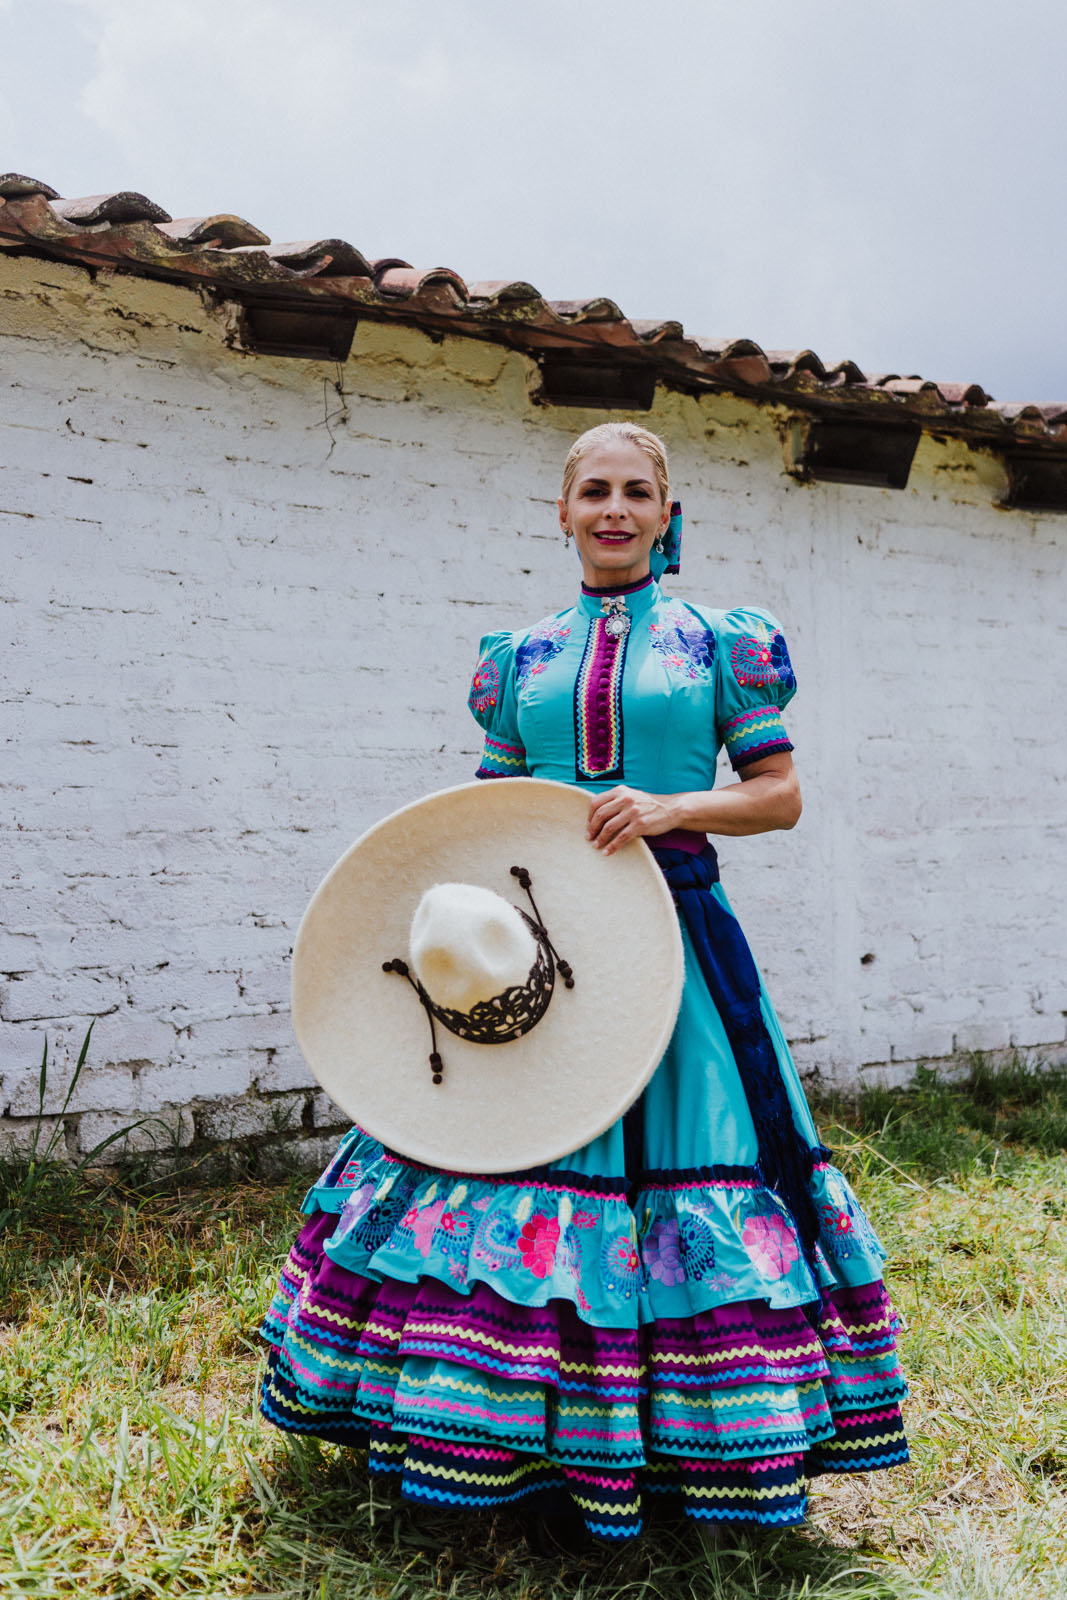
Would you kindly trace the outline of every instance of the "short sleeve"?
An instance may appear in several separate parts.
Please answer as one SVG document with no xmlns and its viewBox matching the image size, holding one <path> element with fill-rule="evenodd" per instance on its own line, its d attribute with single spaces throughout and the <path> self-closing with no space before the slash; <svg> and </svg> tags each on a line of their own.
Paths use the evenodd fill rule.
<svg viewBox="0 0 1067 1600">
<path fill-rule="evenodd" d="M 482 778 L 527 776 L 526 753 L 518 733 L 515 667 L 514 635 L 508 631 L 486 635 L 482 640 L 468 699 L 470 710 L 485 733 L 483 755 L 475 776 Z"/>
<path fill-rule="evenodd" d="M 781 713 L 796 692 L 796 682 L 786 643 L 776 620 L 768 612 L 753 608 L 740 608 L 724 614 L 718 628 L 718 674 L 716 694 L 716 718 L 718 733 L 735 771 L 768 755 L 793 750 Z"/>
</svg>

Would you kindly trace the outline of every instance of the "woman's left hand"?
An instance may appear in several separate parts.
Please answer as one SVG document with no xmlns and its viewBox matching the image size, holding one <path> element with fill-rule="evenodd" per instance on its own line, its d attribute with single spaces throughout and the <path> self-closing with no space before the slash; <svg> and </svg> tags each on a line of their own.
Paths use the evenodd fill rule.
<svg viewBox="0 0 1067 1600">
<path fill-rule="evenodd" d="M 587 823 L 587 837 L 608 855 L 638 836 L 653 836 L 668 832 L 676 825 L 671 808 L 672 796 L 658 796 L 621 785 L 592 798 Z"/>
</svg>

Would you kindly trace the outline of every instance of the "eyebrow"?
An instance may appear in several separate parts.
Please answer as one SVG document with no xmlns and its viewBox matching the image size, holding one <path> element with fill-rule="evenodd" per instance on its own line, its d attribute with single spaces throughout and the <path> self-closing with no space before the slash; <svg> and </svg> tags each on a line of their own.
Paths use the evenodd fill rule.
<svg viewBox="0 0 1067 1600">
<path fill-rule="evenodd" d="M 608 486 L 608 480 L 600 477 L 587 477 L 580 480 L 580 486 L 591 485 L 597 485 Z M 640 477 L 637 477 L 626 480 L 626 488 L 634 485 L 651 486 L 652 480 Z"/>
</svg>

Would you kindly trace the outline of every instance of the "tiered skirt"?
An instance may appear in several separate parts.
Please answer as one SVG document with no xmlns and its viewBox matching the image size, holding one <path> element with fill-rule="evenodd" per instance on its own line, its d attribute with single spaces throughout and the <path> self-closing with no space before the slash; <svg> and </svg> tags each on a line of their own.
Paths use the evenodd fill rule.
<svg viewBox="0 0 1067 1600">
<path fill-rule="evenodd" d="M 647 1173 L 633 1182 L 550 1168 L 498 1178 L 451 1175 L 406 1163 L 354 1128 L 305 1202 L 306 1223 L 292 1248 L 263 1327 L 270 1351 L 261 1404 L 265 1416 L 283 1429 L 366 1449 L 371 1471 L 392 1477 L 409 1500 L 447 1508 L 575 1504 L 593 1536 L 614 1542 L 638 1535 L 646 1510 L 659 1501 L 709 1523 L 787 1525 L 803 1521 L 811 1476 L 892 1466 L 908 1459 L 899 1406 L 907 1393 L 896 1355 L 896 1319 L 881 1280 L 882 1250 L 844 1176 L 814 1151 L 810 1182 L 822 1229 L 813 1262 L 805 1257 L 791 1214 L 755 1167 L 708 1167 Z"/>
</svg>

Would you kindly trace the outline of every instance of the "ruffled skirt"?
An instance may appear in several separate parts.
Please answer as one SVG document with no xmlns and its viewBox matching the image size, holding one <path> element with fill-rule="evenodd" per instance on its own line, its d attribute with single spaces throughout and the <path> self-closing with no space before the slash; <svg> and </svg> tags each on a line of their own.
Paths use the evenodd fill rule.
<svg viewBox="0 0 1067 1600">
<path fill-rule="evenodd" d="M 766 1182 L 746 1084 L 684 921 L 686 979 L 675 1034 L 641 1101 L 641 1132 L 635 1147 L 633 1118 L 550 1167 L 499 1177 L 449 1174 L 408 1163 L 354 1128 L 303 1203 L 308 1219 L 286 1263 L 262 1331 L 271 1346 L 261 1403 L 264 1415 L 281 1428 L 366 1449 L 372 1472 L 392 1475 L 408 1499 L 439 1506 L 576 1505 L 594 1536 L 620 1541 L 640 1533 L 644 1507 L 667 1501 L 703 1522 L 780 1525 L 802 1522 L 812 1474 L 889 1467 L 908 1459 L 899 1406 L 907 1393 L 896 1355 L 896 1319 L 881 1280 L 884 1252 L 844 1176 L 825 1158 L 784 1036 L 754 965 L 752 998 L 793 1132 L 808 1231 L 804 1240 L 779 1188 Z M 711 911 L 734 920 L 720 883 L 713 884 Z"/>
<path fill-rule="evenodd" d="M 873 1262 L 880 1249 L 843 1175 L 823 1162 L 812 1168 L 812 1185 L 825 1226 L 814 1283 L 787 1212 L 753 1171 L 708 1169 L 658 1175 L 629 1198 L 612 1184 L 552 1170 L 502 1179 L 448 1176 L 406 1164 L 354 1129 L 304 1205 L 311 1214 L 286 1263 L 263 1329 L 271 1348 L 262 1395 L 263 1415 L 282 1428 L 367 1449 L 371 1471 L 396 1477 L 405 1498 L 440 1506 L 496 1507 L 540 1497 L 549 1505 L 569 1496 L 596 1537 L 620 1541 L 640 1532 L 645 1498 L 673 1498 L 692 1517 L 713 1522 L 786 1525 L 805 1517 L 807 1480 L 815 1473 L 888 1467 L 908 1459 L 899 1407 L 906 1391 L 895 1352 L 896 1319 Z"/>
</svg>

